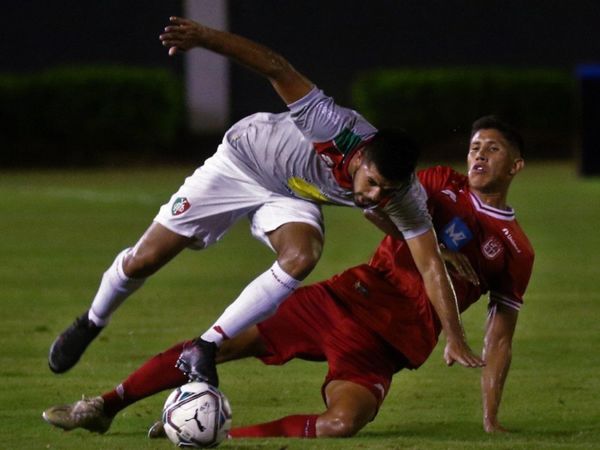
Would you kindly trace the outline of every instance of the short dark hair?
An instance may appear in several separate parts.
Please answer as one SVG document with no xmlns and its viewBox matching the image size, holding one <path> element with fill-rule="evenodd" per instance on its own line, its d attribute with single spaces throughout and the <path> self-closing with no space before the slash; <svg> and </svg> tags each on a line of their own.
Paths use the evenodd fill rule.
<svg viewBox="0 0 600 450">
<path fill-rule="evenodd" d="M 479 131 L 483 129 L 493 129 L 498 130 L 511 145 L 516 148 L 520 156 L 523 156 L 524 150 L 524 140 L 521 134 L 515 127 L 494 115 L 487 115 L 476 120 L 472 125 L 471 134 L 471 138 Z"/>
<path fill-rule="evenodd" d="M 420 151 L 418 146 L 414 140 L 403 130 L 380 130 L 367 144 L 364 149 L 364 158 L 369 162 L 373 163 L 381 175 L 387 180 L 393 182 L 405 182 L 410 178 L 416 167 Z"/>
</svg>

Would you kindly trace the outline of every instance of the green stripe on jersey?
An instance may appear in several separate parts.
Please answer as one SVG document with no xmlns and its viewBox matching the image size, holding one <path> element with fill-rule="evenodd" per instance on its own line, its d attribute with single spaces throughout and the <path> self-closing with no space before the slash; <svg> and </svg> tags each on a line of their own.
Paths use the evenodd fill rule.
<svg viewBox="0 0 600 450">
<path fill-rule="evenodd" d="M 355 148 L 361 141 L 361 137 L 351 131 L 349 128 L 344 128 L 342 132 L 335 137 L 334 140 L 336 147 L 345 155 Z"/>
</svg>

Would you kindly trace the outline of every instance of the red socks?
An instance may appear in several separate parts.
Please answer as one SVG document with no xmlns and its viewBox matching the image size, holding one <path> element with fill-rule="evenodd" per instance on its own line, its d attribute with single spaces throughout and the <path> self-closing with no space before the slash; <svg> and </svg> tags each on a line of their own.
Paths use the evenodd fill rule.
<svg viewBox="0 0 600 450">
<path fill-rule="evenodd" d="M 163 352 L 158 354 L 146 362 L 123 382 L 114 389 L 102 395 L 104 402 L 104 410 L 107 415 L 113 416 L 126 407 L 142 399 L 167 389 L 173 389 L 187 382 L 187 377 L 174 366 L 186 342 L 182 342 Z M 232 438 L 250 437 L 293 437 L 316 438 L 316 425 L 317 415 L 292 415 L 271 422 L 244 427 L 233 428 L 230 433 Z"/>
<path fill-rule="evenodd" d="M 158 354 L 146 362 L 138 369 L 134 372 L 122 383 L 113 390 L 102 395 L 105 413 L 111 417 L 126 407 L 137 401 L 167 389 L 173 389 L 187 382 L 187 377 L 179 370 L 174 366 L 184 346 L 188 342 L 182 342 L 163 352 Z"/>
<path fill-rule="evenodd" d="M 316 438 L 316 425 L 317 415 L 291 415 L 272 422 L 242 427 L 233 428 L 230 432 L 230 437 L 235 438 L 262 437 L 291 437 Z"/>
</svg>

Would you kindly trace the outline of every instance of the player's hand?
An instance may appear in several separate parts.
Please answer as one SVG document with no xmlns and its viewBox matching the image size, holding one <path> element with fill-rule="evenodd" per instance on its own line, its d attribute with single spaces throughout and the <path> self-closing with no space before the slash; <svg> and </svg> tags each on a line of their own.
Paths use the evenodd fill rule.
<svg viewBox="0 0 600 450">
<path fill-rule="evenodd" d="M 168 54 L 172 56 L 179 52 L 186 51 L 198 45 L 200 39 L 204 28 L 203 26 L 191 20 L 178 17 L 170 17 L 170 24 L 164 28 L 164 33 L 160 34 L 159 38 L 162 43 L 162 45 L 169 48 Z"/>
<path fill-rule="evenodd" d="M 363 209 L 363 215 L 370 221 L 386 234 L 400 240 L 404 239 L 402 234 L 386 213 L 385 213 L 378 208 L 374 208 L 370 209 Z"/>
<path fill-rule="evenodd" d="M 457 275 L 461 278 L 477 286 L 480 284 L 479 280 L 476 273 L 468 259 L 464 254 L 446 249 L 447 248 L 440 247 L 441 254 L 446 264 L 450 266 Z"/>
<path fill-rule="evenodd" d="M 447 365 L 451 366 L 456 362 L 465 367 L 474 368 L 483 367 L 486 363 L 471 350 L 464 340 L 448 340 L 444 352 L 444 359 Z"/>
</svg>

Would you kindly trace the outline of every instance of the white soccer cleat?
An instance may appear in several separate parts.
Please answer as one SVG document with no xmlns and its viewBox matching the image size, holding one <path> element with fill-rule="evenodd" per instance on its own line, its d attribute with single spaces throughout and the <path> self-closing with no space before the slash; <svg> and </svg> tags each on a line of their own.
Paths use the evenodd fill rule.
<svg viewBox="0 0 600 450">
<path fill-rule="evenodd" d="M 54 426 L 69 431 L 78 428 L 82 428 L 94 432 L 103 434 L 109 429 L 114 417 L 107 416 L 104 411 L 104 401 L 102 397 L 85 398 L 84 395 L 81 400 L 71 404 L 54 406 L 49 408 L 43 412 L 42 416 L 45 421 Z"/>
</svg>

